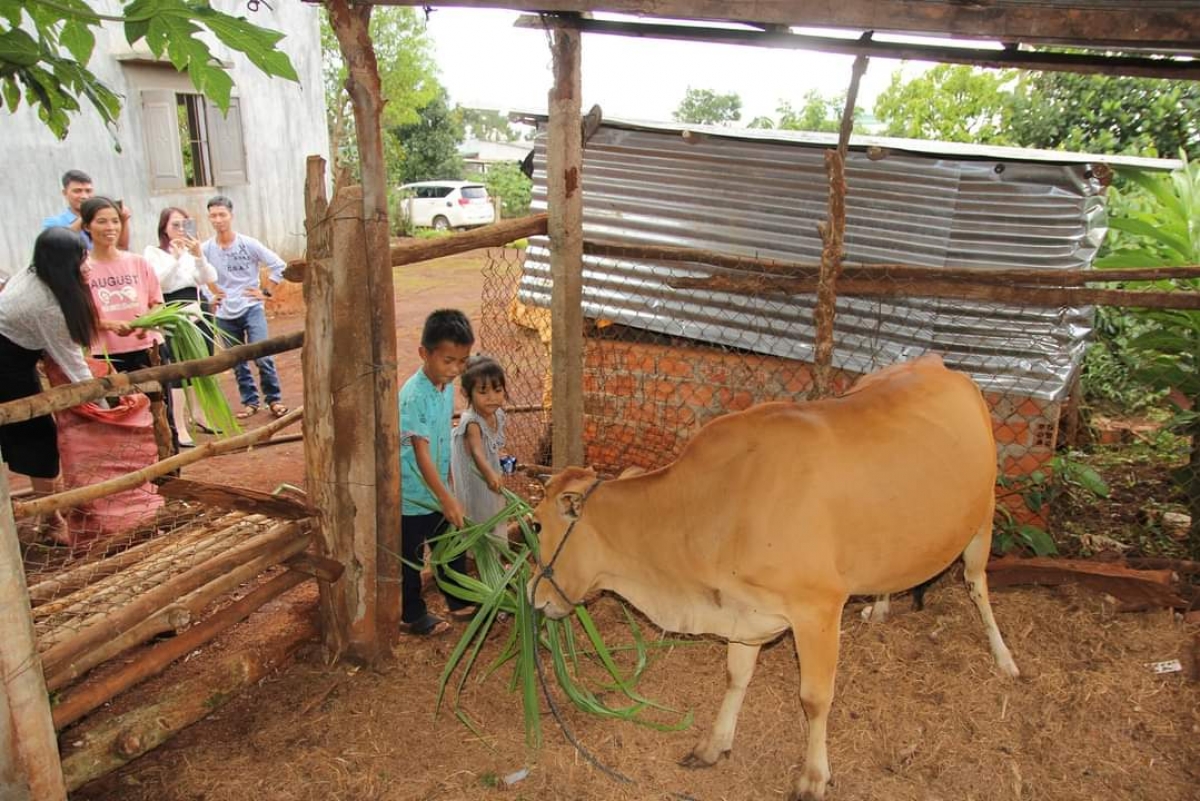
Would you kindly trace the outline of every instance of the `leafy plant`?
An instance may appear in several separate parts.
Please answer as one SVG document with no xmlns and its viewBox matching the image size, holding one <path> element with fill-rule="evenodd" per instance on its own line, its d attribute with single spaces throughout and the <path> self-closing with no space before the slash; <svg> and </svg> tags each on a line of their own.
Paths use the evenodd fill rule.
<svg viewBox="0 0 1200 801">
<path fill-rule="evenodd" d="M 163 330 L 171 339 L 171 350 L 177 361 L 185 361 L 205 358 L 209 356 L 208 345 L 211 341 L 206 333 L 197 323 L 197 319 L 202 313 L 194 311 L 194 305 L 184 301 L 163 304 L 130 322 L 131 326 L 135 328 Z M 240 428 L 216 377 L 210 375 L 185 379 L 181 382 L 183 387 L 191 387 L 208 423 L 220 436 L 240 432 Z M 209 330 L 221 331 L 210 321 Z"/>
<path fill-rule="evenodd" d="M 483 179 L 491 197 L 501 197 L 503 217 L 508 218 L 521 217 L 529 213 L 532 196 L 532 181 L 524 174 L 517 163 L 504 163 L 491 166 Z"/>
<path fill-rule="evenodd" d="M 15 113 L 22 100 L 36 109 L 44 124 L 60 139 L 67 135 L 71 115 L 80 112 L 80 101 L 88 101 L 107 126 L 115 125 L 121 109 L 121 98 L 87 69 L 95 48 L 96 30 L 104 23 L 122 24 L 126 40 L 131 46 L 143 40 L 155 58 L 165 58 L 180 72 L 186 72 L 197 90 L 213 101 L 223 112 L 228 110 L 233 82 L 200 34 L 211 33 L 220 43 L 240 53 L 265 74 L 299 81 L 289 57 L 277 47 L 285 35 L 213 9 L 208 3 L 183 0 L 134 0 L 122 3 L 121 15 L 99 14 L 83 0 L 0 0 L 0 105 Z"/>
<path fill-rule="evenodd" d="M 1020 495 L 1027 509 L 1036 515 L 1043 515 L 1057 499 L 1069 492 L 1082 490 L 1095 497 L 1108 498 L 1110 491 L 1108 485 L 1094 468 L 1067 455 L 1054 456 L 1044 470 L 1036 470 L 1026 476 L 1014 477 L 1002 476 L 998 482 L 1007 495 Z M 1033 524 L 1019 522 L 1010 510 L 1001 505 L 996 508 L 1002 516 L 1001 524 L 993 542 L 993 549 L 1002 554 L 1017 549 L 1029 550 L 1039 557 L 1056 554 L 1058 550 L 1053 538 L 1044 528 Z"/>
<path fill-rule="evenodd" d="M 679 645 L 672 640 L 647 643 L 633 617 L 625 612 L 633 639 L 634 667 L 628 673 L 621 670 L 586 608 L 577 605 L 571 617 L 552 621 L 534 611 L 526 592 L 539 552 L 537 536 L 527 521 L 531 508 L 522 498 L 505 489 L 506 506 L 490 520 L 450 530 L 431 541 L 431 562 L 440 587 L 457 597 L 478 605 L 478 610 L 448 658 L 439 683 L 438 709 L 448 694 L 453 694 L 455 716 L 478 735 L 479 728 L 457 701 L 500 614 L 511 617 L 513 625 L 497 657 L 483 671 L 481 681 L 509 663 L 513 666 L 511 686 L 520 691 L 527 745 L 537 748 L 541 741 L 541 705 L 539 689 L 539 663 L 545 680 L 553 679 L 572 704 L 591 715 L 634 722 L 662 730 L 678 730 L 691 725 L 692 713 L 683 714 L 644 697 L 634 688 L 649 663 L 649 648 Z M 496 526 L 515 520 L 523 541 L 516 546 L 489 536 Z M 448 564 L 464 553 L 473 554 L 479 578 L 454 571 Z M 604 676 L 602 687 L 590 689 L 582 674 L 589 663 Z M 600 698 L 603 692 L 614 692 L 627 701 L 622 705 L 611 705 Z M 676 716 L 669 724 L 647 716 L 652 711 Z"/>
<path fill-rule="evenodd" d="M 1189 536 L 1189 548 L 1193 558 L 1200 558 L 1200 382 L 1200 310 L 1143 310 L 1136 315 L 1143 328 L 1127 342 L 1126 350 L 1138 378 L 1168 395 L 1177 411 L 1170 424 L 1176 432 L 1192 437 L 1188 464 L 1175 472 L 1175 478 L 1185 492 L 1192 520 Z M 1099 268 L 1109 268 L 1194 265 L 1200 262 L 1200 163 L 1187 161 L 1184 155 L 1184 167 L 1168 175 L 1130 171 L 1124 175 L 1149 198 L 1144 207 L 1118 201 L 1110 225 L 1118 237 L 1110 254 L 1096 261 Z M 1200 279 L 1159 281 L 1153 285 L 1159 290 L 1200 290 Z"/>
</svg>

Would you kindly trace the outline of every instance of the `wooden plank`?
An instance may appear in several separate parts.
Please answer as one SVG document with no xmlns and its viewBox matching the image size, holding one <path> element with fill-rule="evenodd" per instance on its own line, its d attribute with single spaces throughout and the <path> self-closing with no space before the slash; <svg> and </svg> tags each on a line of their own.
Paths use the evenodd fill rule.
<svg viewBox="0 0 1200 801">
<path fill-rule="evenodd" d="M 130 387 L 153 381 L 166 384 L 188 378 L 225 372 L 241 361 L 248 361 L 301 347 L 304 340 L 304 331 L 269 338 L 255 343 L 224 349 L 213 356 L 197 360 L 184 361 L 122 373 L 116 373 L 102 378 L 59 386 L 38 394 L 0 404 L 0 425 L 18 422 L 69 408 L 104 397 L 127 394 Z"/>
<path fill-rule="evenodd" d="M 988 565 L 988 583 L 991 588 L 1028 584 L 1051 586 L 1069 583 L 1078 583 L 1097 591 L 1109 594 L 1127 604 L 1163 608 L 1185 608 L 1187 603 L 1176 590 L 1175 578 L 1171 570 L 1136 570 L 1116 564 L 1082 560 L 1039 558 L 1005 558 L 991 560 Z"/>
<path fill-rule="evenodd" d="M 1200 309 L 1200 291 L 1145 291 L 1081 288 L 1062 288 L 1042 286 L 1011 286 L 928 280 L 924 281 L 864 280 L 842 278 L 838 285 L 839 294 L 849 296 L 891 298 L 900 297 L 941 298 L 1044 307 L 1099 305 L 1138 308 L 1177 309 L 1193 310 Z M 751 295 L 792 295 L 811 294 L 817 290 L 817 281 L 813 279 L 783 279 L 748 276 L 715 276 L 708 278 L 682 278 L 669 280 L 669 286 L 681 289 L 703 289 L 709 291 Z"/>
<path fill-rule="evenodd" d="M 212 640 L 222 632 L 245 619 L 268 602 L 310 578 L 307 574 L 289 570 L 273 578 L 210 617 L 170 639 L 156 645 L 119 670 L 62 697 L 53 710 L 54 725 L 59 729 L 64 728 L 113 698 L 118 694 L 163 671 L 173 662 Z"/>
<path fill-rule="evenodd" d="M 1157 5 L 1152 11 L 1136 0 L 1117 0 L 1089 5 L 1060 2 L 1027 3 L 1020 0 L 990 0 L 986 2 L 964 2 L 960 0 L 839 0 L 641 0 L 447 0 L 439 5 L 472 8 L 498 8 L 534 12 L 605 12 L 684 20 L 705 20 L 895 32 L 966 38 L 1118 48 L 1143 48 L 1155 52 L 1200 49 L 1200 17 L 1193 3 L 1180 3 L 1169 10 Z M 414 0 L 369 0 L 377 5 L 422 5 Z"/>
<path fill-rule="evenodd" d="M 581 99 L 581 36 L 577 27 L 566 24 L 553 29 L 551 46 L 554 78 L 548 101 L 549 113 L 547 146 L 548 232 L 550 238 L 552 290 L 551 300 L 552 332 L 551 344 L 552 390 L 553 462 L 556 469 L 584 463 L 583 438 L 583 344 L 582 277 L 583 253 L 582 226 L 583 192 L 582 182 Z"/>
<path fill-rule="evenodd" d="M 184 728 L 216 711 L 241 691 L 254 685 L 288 659 L 295 650 L 315 635 L 314 626 L 307 619 L 286 627 L 273 630 L 268 637 L 251 648 L 225 657 L 218 662 L 214 669 L 181 681 L 157 697 L 153 703 L 120 716 L 108 718 L 71 738 L 72 744 L 61 763 L 68 788 L 72 790 L 121 766 L 159 745 Z"/>
<path fill-rule="evenodd" d="M 931 280 L 1012 285 L 1081 286 L 1088 284 L 1132 281 L 1185 280 L 1200 278 L 1200 266 L 1191 266 L 1101 270 L 1026 268 L 987 269 L 955 267 L 920 267 L 896 263 L 858 264 L 843 264 L 842 275 L 849 279 Z M 589 240 L 584 242 L 584 254 L 617 259 L 695 263 L 743 272 L 750 276 L 757 274 L 799 279 L 817 277 L 820 269 L 819 263 L 780 261 L 749 256 L 742 256 L 701 249 L 669 246 L 608 244 Z"/>
<path fill-rule="evenodd" d="M 177 478 L 173 478 L 159 485 L 158 493 L 165 498 L 199 502 L 207 506 L 234 511 L 242 511 L 282 519 L 303 519 L 317 516 L 318 510 L 297 500 L 250 489 Z"/>
<path fill-rule="evenodd" d="M 396 267 L 464 253 L 483 248 L 502 247 L 517 240 L 546 234 L 548 214 L 540 213 L 509 220 L 504 220 L 493 224 L 432 239 L 411 239 L 390 246 L 389 255 L 391 266 Z M 290 261 L 284 273 L 288 281 L 303 282 L 307 267 L 305 259 Z"/>
<path fill-rule="evenodd" d="M 69 664 L 73 659 L 106 641 L 118 638 L 121 634 L 187 594 L 202 587 L 211 581 L 265 555 L 285 550 L 298 541 L 307 544 L 309 533 L 300 523 L 284 522 L 273 526 L 265 532 L 227 550 L 138 596 L 134 601 L 115 610 L 82 629 L 77 636 L 59 643 L 42 654 L 42 662 L 46 673 L 54 673 Z M 293 556 L 294 551 L 281 558 Z"/>
<path fill-rule="evenodd" d="M 651 22 L 585 19 L 579 23 L 584 33 L 664 40 L 698 42 L 905 60 L 919 60 L 1002 69 L 1018 69 L 1190 80 L 1200 78 L 1200 61 L 1074 52 L 1070 53 L 1012 48 L 990 49 L 932 44 L 853 39 L 797 34 L 774 30 L 759 30 L 677 25 Z M 540 29 L 545 25 L 539 16 L 527 15 L 518 19 L 516 27 Z"/>
<path fill-rule="evenodd" d="M 15 522 L 11 512 L 7 474 L 0 469 L 0 645 L 0 748 L 0 778 L 6 782 L 0 788 L 0 796 L 7 798 L 11 786 L 13 799 L 31 798 L 37 801 L 65 801 L 66 793 L 41 662 L 37 655 L 32 616 Z"/>
</svg>

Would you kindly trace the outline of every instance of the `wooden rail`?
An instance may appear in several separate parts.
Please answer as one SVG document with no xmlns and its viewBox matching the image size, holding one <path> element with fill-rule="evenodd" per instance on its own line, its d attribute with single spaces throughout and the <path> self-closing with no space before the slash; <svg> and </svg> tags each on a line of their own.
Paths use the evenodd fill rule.
<svg viewBox="0 0 1200 801">
<path fill-rule="evenodd" d="M 0 425 L 19 422 L 63 410 L 105 397 L 128 394 L 133 386 L 156 382 L 161 385 L 189 378 L 222 373 L 238 363 L 299 348 L 303 345 L 304 331 L 269 338 L 252 344 L 231 347 L 205 359 L 178 362 L 55 387 L 39 394 L 0 404 Z"/>
</svg>

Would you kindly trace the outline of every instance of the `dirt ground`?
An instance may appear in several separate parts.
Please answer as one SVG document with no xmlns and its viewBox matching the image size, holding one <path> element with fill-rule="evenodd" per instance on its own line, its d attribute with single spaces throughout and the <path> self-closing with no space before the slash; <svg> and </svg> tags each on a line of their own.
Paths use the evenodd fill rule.
<svg viewBox="0 0 1200 801">
<path fill-rule="evenodd" d="M 317 645 L 303 649 L 295 661 L 157 750 L 71 795 L 86 801 L 324 801 L 522 799 L 784 799 L 802 758 L 806 728 L 798 699 L 799 669 L 790 639 L 764 649 L 744 707 L 732 756 L 712 768 L 693 772 L 676 765 L 714 719 L 724 687 L 724 646 L 706 638 L 654 651 L 639 690 L 652 699 L 696 715 L 691 729 L 672 733 L 591 718 L 567 706 L 564 717 L 576 737 L 604 764 L 633 780 L 620 784 L 591 766 L 563 737 L 551 716 L 543 715 L 544 746 L 535 752 L 525 747 L 518 695 L 510 690 L 508 668 L 469 680 L 461 703 L 484 733 L 478 738 L 446 710 L 434 718 L 438 678 L 463 626 L 432 640 L 403 635 L 393 660 L 374 669 L 326 663 Z M 1118 614 L 1103 597 L 1076 588 L 1007 590 L 992 594 L 998 622 L 1024 675 L 1018 682 L 1003 680 L 994 668 L 978 618 L 959 582 L 945 578 L 928 593 L 926 610 L 912 613 L 901 599 L 889 624 L 867 625 L 854 605 L 844 614 L 838 687 L 829 726 L 833 800 L 937 801 L 1143 799 L 1150 801 L 1194 801 L 1200 797 L 1200 630 L 1167 613 Z M 399 373 L 404 378 L 417 367 L 416 347 L 423 318 L 430 309 L 454 305 L 479 319 L 479 254 L 397 269 Z M 114 704 L 115 712 L 234 649 L 253 647 L 257 636 L 312 614 L 315 591 L 305 586 L 264 608 L 239 627 Z M 185 470 L 185 476 L 272 491 L 281 483 L 304 486 L 302 444 L 292 443 L 211 460 Z M 592 608 L 611 646 L 631 640 L 617 600 L 605 596 Z M 287 404 L 302 400 L 299 353 L 278 357 Z M 271 320 L 272 334 L 298 330 L 303 317 L 284 313 Z M 500 624 L 479 664 L 496 657 L 508 624 Z M 1180 659 L 1183 671 L 1156 675 L 1151 663 Z M 508 788 L 503 779 L 525 767 L 529 774 Z M 62 735 L 63 752 L 70 752 L 76 731 Z M 237 397 L 231 375 L 226 393 Z"/>
<path fill-rule="evenodd" d="M 162 748 L 76 794 L 75 799 L 145 801 L 272 801 L 486 799 L 784 799 L 802 754 L 805 734 L 794 647 L 787 638 L 764 650 L 745 702 L 732 757 L 698 772 L 676 766 L 715 717 L 724 684 L 724 647 L 708 639 L 656 651 L 638 689 L 656 701 L 695 712 L 695 726 L 683 732 L 660 732 L 633 724 L 596 720 L 567 707 L 564 717 L 576 736 L 600 761 L 633 781 L 620 784 L 587 764 L 564 739 L 549 716 L 543 716 L 544 745 L 538 753 L 525 749 L 518 696 L 508 688 L 508 670 L 468 683 L 462 704 L 485 734 L 479 739 L 447 712 L 433 718 L 438 676 L 457 637 L 452 633 L 428 641 L 405 635 L 393 661 L 375 670 L 324 664 L 316 648 Z M 999 624 L 1024 675 L 1018 682 L 1005 681 L 994 669 L 975 610 L 957 581 L 943 581 L 930 592 L 924 612 L 901 611 L 886 625 L 866 624 L 852 607 L 844 615 L 838 688 L 829 727 L 830 758 L 835 779 L 830 798 L 868 801 L 1140 799 L 1194 801 L 1200 781 L 1200 685 L 1196 684 L 1195 626 L 1185 626 L 1168 613 L 1119 615 L 1098 596 L 1074 589 L 998 591 L 993 598 Z M 592 606 L 611 645 L 631 641 L 615 600 L 605 597 Z M 1149 664 L 1179 658 L 1184 672 L 1156 676 Z M 479 662 L 486 664 L 500 648 L 503 630 L 494 635 Z M 507 789 L 502 779 L 527 766 L 528 776 Z"/>
</svg>

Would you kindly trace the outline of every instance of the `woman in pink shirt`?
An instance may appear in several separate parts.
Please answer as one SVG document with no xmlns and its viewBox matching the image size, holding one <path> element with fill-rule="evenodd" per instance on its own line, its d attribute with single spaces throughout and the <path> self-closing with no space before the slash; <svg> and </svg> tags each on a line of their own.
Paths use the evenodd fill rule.
<svg viewBox="0 0 1200 801">
<path fill-rule="evenodd" d="M 82 228 L 92 237 L 93 247 L 88 260 L 89 272 L 88 282 L 100 317 L 105 324 L 93 347 L 93 357 L 108 360 L 117 371 L 126 372 L 150 366 L 150 349 L 161 346 L 164 337 L 158 331 L 133 330 L 126 324 L 163 303 L 163 295 L 154 270 L 142 256 L 118 249 L 117 244 L 123 225 L 119 209 L 114 201 L 97 195 L 81 205 Z"/>
</svg>

